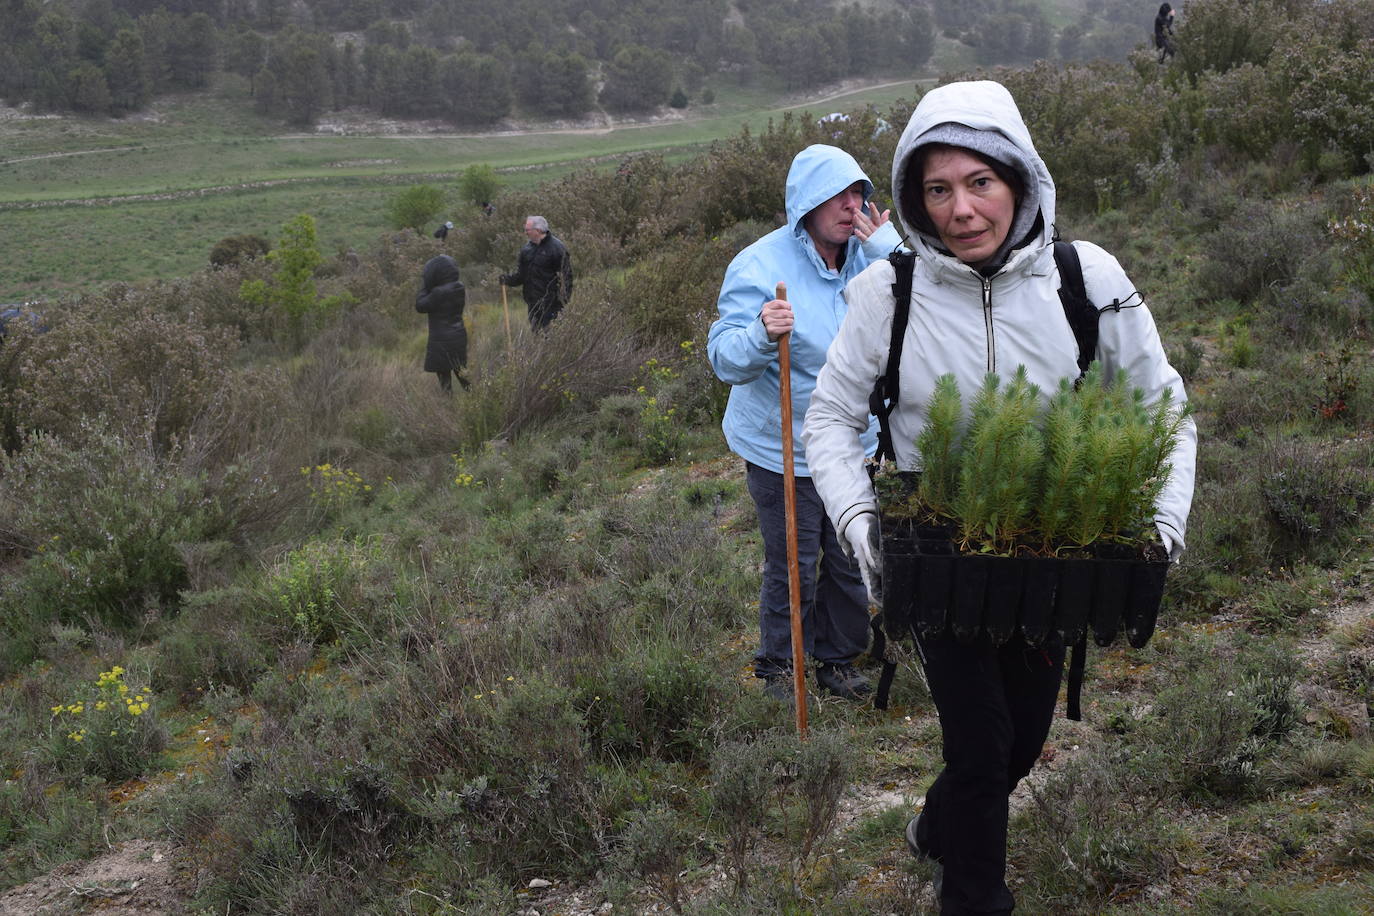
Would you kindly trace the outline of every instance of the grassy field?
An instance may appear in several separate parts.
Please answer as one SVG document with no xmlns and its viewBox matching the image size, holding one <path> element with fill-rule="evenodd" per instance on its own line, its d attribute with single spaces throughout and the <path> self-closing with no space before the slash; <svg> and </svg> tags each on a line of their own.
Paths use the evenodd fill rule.
<svg viewBox="0 0 1374 916">
<path fill-rule="evenodd" d="M 316 217 L 325 251 L 367 246 L 386 228 L 385 207 L 400 187 L 419 181 L 447 185 L 469 164 L 495 165 L 508 186 L 525 187 L 588 165 L 611 167 L 623 155 L 653 150 L 673 159 L 683 159 L 713 141 L 736 134 L 744 124 L 757 130 L 789 110 L 822 113 L 873 104 L 881 109 L 914 93 L 914 82 L 895 78 L 877 87 L 798 100 L 766 87 L 722 89 L 716 102 L 669 120 L 584 125 L 479 134 L 444 133 L 438 123 L 368 123 L 379 135 L 298 132 L 255 116 L 242 87 L 228 81 L 213 94 L 163 99 L 147 116 L 126 119 L 14 118 L 0 122 L 0 212 L 0 301 L 43 299 L 94 289 L 111 282 L 136 283 L 182 275 L 202 268 L 214 243 L 225 236 L 253 233 L 272 238 L 288 218 L 305 211 Z"/>
</svg>

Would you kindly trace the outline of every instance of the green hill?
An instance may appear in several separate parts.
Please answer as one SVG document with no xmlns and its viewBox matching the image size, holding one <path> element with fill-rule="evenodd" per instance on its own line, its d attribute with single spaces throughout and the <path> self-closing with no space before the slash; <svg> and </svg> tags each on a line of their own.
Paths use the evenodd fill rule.
<svg viewBox="0 0 1374 916">
<path fill-rule="evenodd" d="M 405 229 L 331 239 L 353 198 L 314 218 L 265 226 L 202 216 L 199 251 L 244 226 L 290 252 L 281 224 L 319 222 L 325 249 L 303 297 L 245 295 L 245 284 L 283 282 L 283 254 L 138 285 L 104 284 L 45 309 L 46 332 L 12 321 L 0 350 L 0 911 L 151 902 L 173 913 L 351 913 L 680 912 L 718 914 L 934 912 L 929 869 L 906 853 L 900 829 L 940 765 L 939 727 L 916 663 L 903 650 L 891 710 L 816 701 L 806 743 L 751 676 L 761 548 L 741 468 L 718 434 L 725 395 L 702 353 L 722 273 L 733 253 L 771 227 L 790 157 L 821 139 L 851 149 L 883 188 L 896 134 L 910 102 L 854 112 L 841 130 L 795 115 L 694 150 L 688 142 L 519 182 L 510 176 L 492 219 L 464 218 L 444 242 Z M 1027 913 L 1364 913 L 1374 908 L 1369 705 L 1374 683 L 1374 558 L 1368 538 L 1374 467 L 1374 195 L 1369 180 L 1374 21 L 1363 3 L 1264 4 L 1264 16 L 1239 16 L 1240 0 L 1190 3 L 1176 59 L 1000 70 L 1058 184 L 1064 237 L 1092 239 L 1116 255 L 1143 294 L 1195 408 L 1201 444 L 1185 561 L 1170 573 L 1159 631 L 1147 648 L 1090 654 L 1083 723 L 1058 720 L 1030 782 L 1013 796 L 1009 876 Z M 543 213 L 577 260 L 576 297 L 547 335 L 531 336 L 493 281 L 513 260 L 515 214 Z M 443 249 L 460 263 L 469 296 L 471 390 L 446 399 L 420 370 L 426 334 L 413 304 L 421 264 Z M 401 157 L 363 145 L 324 154 L 250 129 L 239 147 L 226 126 L 222 172 L 312 178 L 331 162 Z M 103 184 L 81 169 L 110 169 L 122 193 L 157 193 L 133 153 L 65 157 L 29 196 Z M 200 125 L 183 154 L 162 148 L 180 191 L 216 181 Z M 80 865 L 120 856 L 118 873 Z M 386 170 L 364 161 L 360 182 Z"/>
</svg>

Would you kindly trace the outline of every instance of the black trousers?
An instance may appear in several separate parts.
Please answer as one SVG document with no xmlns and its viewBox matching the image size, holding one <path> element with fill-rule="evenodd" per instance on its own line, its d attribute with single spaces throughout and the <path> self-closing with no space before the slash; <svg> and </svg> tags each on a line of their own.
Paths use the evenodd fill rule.
<svg viewBox="0 0 1374 916">
<path fill-rule="evenodd" d="M 943 865 L 941 916 L 1011 913 L 1015 902 L 1005 880 L 1009 794 L 1038 760 L 1054 716 L 1065 652 L 1060 643 L 1040 649 L 1029 648 L 1019 634 L 999 648 L 984 637 L 966 646 L 949 636 L 919 640 L 923 664 L 942 727 L 944 768 L 927 793 L 920 840 L 928 853 Z"/>
</svg>

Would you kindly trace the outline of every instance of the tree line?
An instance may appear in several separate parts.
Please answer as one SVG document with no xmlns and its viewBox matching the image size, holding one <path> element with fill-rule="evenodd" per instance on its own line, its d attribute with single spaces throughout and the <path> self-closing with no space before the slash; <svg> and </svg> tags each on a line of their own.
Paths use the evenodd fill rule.
<svg viewBox="0 0 1374 916">
<path fill-rule="evenodd" d="M 513 114 L 572 118 L 600 106 L 612 112 L 639 112 L 702 98 L 707 77 L 720 75 L 741 83 L 769 77 L 797 89 L 900 68 L 908 72 L 929 62 L 939 35 L 971 46 L 979 64 L 1013 64 L 1053 56 L 1056 37 L 1043 11 L 1026 0 L 885 0 L 865 4 L 828 0 L 589 0 L 552 4 L 535 0 L 277 0 L 0 0 L 0 95 L 12 104 L 29 101 L 42 110 L 118 115 L 135 111 L 162 93 L 204 88 L 216 71 L 243 76 L 261 112 L 306 126 L 328 111 L 359 106 L 385 116 L 442 118 L 460 125 L 487 126 Z M 1063 40 L 1072 50 L 1084 45 L 1085 26 L 1075 23 Z M 1108 13 L 1112 0 L 1093 0 Z"/>
</svg>

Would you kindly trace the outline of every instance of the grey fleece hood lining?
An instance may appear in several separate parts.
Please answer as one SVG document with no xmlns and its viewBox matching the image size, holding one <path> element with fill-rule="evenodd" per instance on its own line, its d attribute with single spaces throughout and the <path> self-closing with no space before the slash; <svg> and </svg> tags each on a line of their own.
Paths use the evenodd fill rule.
<svg viewBox="0 0 1374 916">
<path fill-rule="evenodd" d="M 1013 248 L 1032 246 L 1047 247 L 1054 223 L 1056 197 L 1054 184 L 1032 141 L 1012 95 L 1004 86 L 992 80 L 954 82 L 931 90 L 920 100 L 900 139 L 892 168 L 892 186 L 895 206 L 909 235 L 909 243 L 919 252 L 948 255 L 937 235 L 919 224 L 909 203 L 914 189 L 907 188 L 906 172 L 917 149 L 933 141 L 972 149 L 1016 169 L 1026 184 L 1021 205 L 1003 246 L 994 257 L 994 263 L 1003 263 Z M 983 143 L 982 147 L 972 142 L 975 137 Z"/>
</svg>

